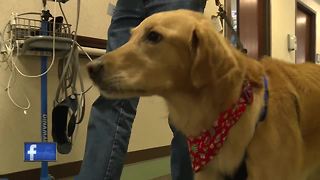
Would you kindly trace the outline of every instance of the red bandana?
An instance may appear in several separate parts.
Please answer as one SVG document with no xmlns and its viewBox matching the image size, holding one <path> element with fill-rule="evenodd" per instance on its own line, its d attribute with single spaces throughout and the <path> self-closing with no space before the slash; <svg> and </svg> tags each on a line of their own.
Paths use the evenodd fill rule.
<svg viewBox="0 0 320 180">
<path fill-rule="evenodd" d="M 227 137 L 229 131 L 234 124 L 240 119 L 241 115 L 245 112 L 247 105 L 251 104 L 253 100 L 253 94 L 251 85 L 248 83 L 244 83 L 243 90 L 241 96 L 237 103 L 227 110 L 221 113 L 217 120 L 215 121 L 213 126 L 209 130 L 205 130 L 202 134 L 197 137 L 193 138 L 188 138 L 189 151 L 191 158 L 193 170 L 197 172 L 211 160 L 219 151 L 222 147 Z"/>
</svg>

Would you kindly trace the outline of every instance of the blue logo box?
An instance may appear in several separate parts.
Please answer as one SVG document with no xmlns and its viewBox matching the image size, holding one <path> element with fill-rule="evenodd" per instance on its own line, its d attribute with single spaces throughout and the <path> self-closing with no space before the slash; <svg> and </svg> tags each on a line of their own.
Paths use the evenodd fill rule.
<svg viewBox="0 0 320 180">
<path fill-rule="evenodd" d="M 56 161 L 56 143 L 40 142 L 28 142 L 24 143 L 24 161 L 28 162 L 41 161 Z"/>
</svg>

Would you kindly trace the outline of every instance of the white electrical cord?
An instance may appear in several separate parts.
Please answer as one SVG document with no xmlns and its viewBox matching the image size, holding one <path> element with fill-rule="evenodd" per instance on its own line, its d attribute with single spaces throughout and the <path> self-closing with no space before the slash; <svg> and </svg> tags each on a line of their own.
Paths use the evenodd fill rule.
<svg viewBox="0 0 320 180">
<path fill-rule="evenodd" d="M 13 98 L 10 91 L 11 87 L 11 83 L 15 69 L 13 67 L 11 70 L 11 71 L 9 79 L 7 85 L 6 89 L 5 89 L 9 98 L 14 105 L 19 108 L 25 111 L 24 112 L 26 115 L 27 111 L 25 110 L 28 110 L 31 106 L 31 104 L 29 99 L 25 94 L 25 98 L 27 102 L 27 106 L 23 106 L 18 104 Z M 13 53 L 14 47 L 9 48 L 7 45 L 6 49 L 7 47 L 7 52 L 9 52 L 8 55 L 8 59 L 11 59 L 11 62 L 14 62 L 12 61 L 13 57 Z M 12 63 L 11 66 L 12 67 Z"/>
<path fill-rule="evenodd" d="M 6 89 L 5 89 L 9 98 L 15 106 L 23 110 L 26 115 L 28 109 L 30 109 L 31 105 L 29 98 L 25 95 L 26 100 L 27 102 L 27 106 L 23 106 L 18 104 L 14 99 L 11 94 L 10 90 L 11 88 L 11 84 L 13 76 L 15 69 L 20 74 L 25 77 L 31 78 L 35 78 L 40 77 L 48 73 L 51 69 L 54 63 L 55 59 L 55 30 L 56 20 L 54 17 L 53 22 L 53 42 L 52 47 L 53 45 L 53 50 L 52 54 L 53 54 L 52 60 L 50 65 L 45 72 L 42 73 L 38 75 L 28 75 L 22 72 L 17 66 L 13 57 L 13 53 L 14 47 L 12 43 L 13 39 L 12 40 L 13 36 L 12 31 L 11 32 L 9 40 L 8 39 L 9 44 L 7 45 L 4 40 L 4 33 L 8 26 L 10 22 L 7 24 L 3 30 L 2 37 L 2 42 L 1 43 L 5 45 L 7 56 L 6 60 L 4 60 L 0 61 L 1 62 L 7 62 L 9 66 L 11 65 L 11 71 L 9 79 L 7 85 Z M 58 13 L 57 12 L 57 7 L 56 5 L 57 1 L 55 0 L 54 7 L 54 14 Z M 23 13 L 18 15 L 19 16 L 30 14 L 37 14 L 35 13 Z M 16 42 L 17 44 L 17 48 L 18 46 L 18 42 Z"/>
<path fill-rule="evenodd" d="M 79 45 L 79 44 L 76 40 L 75 43 L 80 49 L 88 58 L 90 61 L 94 61 L 93 60 L 87 52 L 83 49 L 81 45 Z"/>
<path fill-rule="evenodd" d="M 59 3 L 59 7 L 64 19 L 66 24 L 69 24 L 63 9 L 60 1 Z"/>
<path fill-rule="evenodd" d="M 54 102 L 54 106 L 59 103 L 61 102 L 61 94 L 65 93 L 64 94 L 65 97 L 69 95 L 67 89 L 71 88 L 71 93 L 74 94 L 79 95 L 80 99 L 79 100 L 80 105 L 78 106 L 77 113 L 77 117 L 78 119 L 77 124 L 82 122 L 84 111 L 85 97 L 85 93 L 89 91 L 91 88 L 90 86 L 87 90 L 84 90 L 84 86 L 81 74 L 79 73 L 80 67 L 78 56 L 78 52 L 77 50 L 79 46 L 82 48 L 79 48 L 83 51 L 82 47 L 76 42 L 80 13 L 80 4 L 81 4 L 80 0 L 78 0 L 77 3 L 77 9 L 76 22 L 72 45 L 71 46 L 71 50 L 67 58 L 58 62 L 63 64 L 64 65 L 58 67 L 58 72 L 60 69 L 59 78 L 60 80 L 58 84 L 55 98 Z M 76 89 L 76 80 L 78 76 L 80 84 L 81 92 L 79 93 Z M 90 56 L 84 51 L 87 56 L 92 60 Z M 63 11 L 62 9 L 61 7 L 61 11 Z M 72 69 L 74 70 L 70 70 L 70 68 Z"/>
<path fill-rule="evenodd" d="M 31 104 L 29 98 L 25 95 L 24 95 L 27 102 L 27 106 L 24 107 L 20 105 L 17 103 L 16 102 L 12 97 L 10 92 L 11 86 L 11 82 L 13 75 L 14 71 L 11 71 L 8 83 L 7 88 L 6 87 L 7 94 L 9 98 L 15 106 L 23 110 L 24 110 L 25 115 L 27 113 L 26 110 L 28 110 L 31 106 Z"/>
</svg>

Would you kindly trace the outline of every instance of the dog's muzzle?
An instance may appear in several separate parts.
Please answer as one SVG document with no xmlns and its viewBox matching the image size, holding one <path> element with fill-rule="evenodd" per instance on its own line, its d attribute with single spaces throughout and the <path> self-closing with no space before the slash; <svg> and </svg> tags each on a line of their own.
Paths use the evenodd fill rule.
<svg viewBox="0 0 320 180">
<path fill-rule="evenodd" d="M 101 80 L 103 76 L 104 68 L 103 64 L 99 61 L 92 61 L 94 62 L 90 62 L 87 66 L 87 69 L 90 77 L 95 83 L 99 83 Z"/>
</svg>

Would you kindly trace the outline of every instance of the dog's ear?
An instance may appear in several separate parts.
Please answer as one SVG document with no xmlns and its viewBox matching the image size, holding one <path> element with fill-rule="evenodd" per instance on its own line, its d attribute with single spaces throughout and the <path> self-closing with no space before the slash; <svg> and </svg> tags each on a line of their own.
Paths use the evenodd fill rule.
<svg viewBox="0 0 320 180">
<path fill-rule="evenodd" d="M 191 43 L 191 50 L 193 58 L 193 60 L 191 70 L 191 77 L 192 83 L 194 86 L 199 88 L 205 85 L 209 81 L 208 79 L 211 73 L 210 62 L 209 63 L 210 56 L 208 44 L 208 38 L 205 37 L 205 33 L 203 29 L 201 28 L 195 27 L 192 33 Z"/>
<path fill-rule="evenodd" d="M 198 88 L 205 86 L 208 83 L 212 83 L 216 79 L 222 79 L 227 76 L 234 75 L 234 72 L 239 71 L 238 64 L 236 59 L 233 53 L 231 48 L 223 38 L 215 31 L 213 27 L 208 24 L 203 24 L 199 23 L 194 29 L 192 34 L 191 43 L 191 51 L 193 55 L 193 63 L 191 69 L 191 79 L 194 86 Z"/>
</svg>

